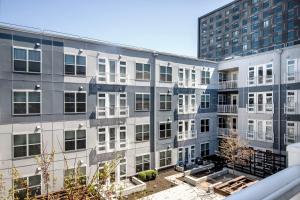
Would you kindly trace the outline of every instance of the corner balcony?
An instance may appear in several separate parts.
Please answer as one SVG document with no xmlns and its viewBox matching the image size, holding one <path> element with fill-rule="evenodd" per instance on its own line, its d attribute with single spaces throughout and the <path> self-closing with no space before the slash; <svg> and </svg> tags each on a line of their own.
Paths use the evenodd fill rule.
<svg viewBox="0 0 300 200">
<path fill-rule="evenodd" d="M 128 83 L 129 79 L 128 75 L 124 74 L 108 73 L 99 73 L 96 77 L 96 83 L 99 84 L 119 84 L 123 85 Z"/>
<path fill-rule="evenodd" d="M 274 104 L 246 104 L 246 108 L 248 113 L 262 113 L 269 114 L 274 112 Z"/>
<path fill-rule="evenodd" d="M 97 148 L 97 152 L 99 153 L 103 153 L 112 152 L 120 151 L 128 149 L 128 144 L 129 144 L 127 139 L 123 139 L 118 141 L 117 140 L 113 140 L 109 141 L 98 142 Z"/>
<path fill-rule="evenodd" d="M 190 131 L 178 132 L 178 133 L 177 137 L 178 141 L 188 140 L 189 139 L 193 139 L 197 138 L 197 131 L 195 130 Z"/>
<path fill-rule="evenodd" d="M 238 106 L 236 105 L 232 105 L 228 104 L 230 105 L 217 105 L 218 114 L 219 113 L 230 113 L 237 114 L 238 110 Z"/>
<path fill-rule="evenodd" d="M 285 102 L 284 107 L 284 113 L 289 114 L 295 114 L 299 113 L 299 110 L 297 105 L 296 107 L 296 103 L 292 103 L 286 104 Z"/>
<path fill-rule="evenodd" d="M 180 80 L 177 82 L 178 86 L 178 87 L 183 88 L 195 88 L 196 86 L 196 81 L 186 80 Z"/>
<path fill-rule="evenodd" d="M 121 118 L 128 117 L 129 115 L 129 107 L 127 106 L 123 107 L 96 107 L 96 119 L 109 118 Z"/>
<path fill-rule="evenodd" d="M 219 82 L 218 87 L 219 90 L 236 89 L 238 88 L 238 85 L 237 80 L 231 80 L 227 81 L 223 81 Z"/>
<path fill-rule="evenodd" d="M 232 137 L 237 136 L 238 132 L 237 134 L 237 129 L 227 128 L 218 128 L 218 136 L 221 137 L 230 137 L 230 136 Z"/>
<path fill-rule="evenodd" d="M 178 114 L 192 114 L 197 113 L 197 111 L 196 106 L 186 105 L 185 106 L 179 107 L 178 110 Z"/>
</svg>

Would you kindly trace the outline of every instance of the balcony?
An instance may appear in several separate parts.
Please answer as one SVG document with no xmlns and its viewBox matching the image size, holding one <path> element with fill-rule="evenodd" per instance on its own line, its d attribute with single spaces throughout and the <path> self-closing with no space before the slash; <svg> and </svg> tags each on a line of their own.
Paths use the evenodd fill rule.
<svg viewBox="0 0 300 200">
<path fill-rule="evenodd" d="M 190 131 L 178 132 L 178 136 L 176 137 L 178 137 L 178 141 L 188 140 L 189 139 L 193 139 L 197 138 L 197 131 L 195 130 Z"/>
<path fill-rule="evenodd" d="M 230 105 L 217 105 L 218 114 L 219 113 L 235 113 L 235 115 L 238 111 L 238 106 L 236 105 L 232 105 L 228 104 Z"/>
<path fill-rule="evenodd" d="M 267 113 L 265 114 L 273 113 L 274 109 L 274 104 L 247 104 L 246 107 L 248 113 Z"/>
<path fill-rule="evenodd" d="M 119 118 L 128 117 L 129 115 L 129 110 L 128 106 L 124 107 L 96 107 L 96 119 L 107 118 Z"/>
<path fill-rule="evenodd" d="M 196 86 L 196 82 L 195 81 L 187 80 L 180 80 L 177 82 L 178 86 L 178 87 L 183 88 L 195 88 Z"/>
<path fill-rule="evenodd" d="M 128 75 L 124 74 L 108 73 L 99 73 L 96 77 L 96 83 L 99 84 L 127 84 L 129 79 Z"/>
<path fill-rule="evenodd" d="M 112 140 L 113 141 L 108 141 L 98 142 L 97 148 L 97 152 L 99 153 L 114 152 L 118 151 L 125 150 L 128 148 L 128 140 L 126 139 L 121 139 L 120 141 Z"/>
<path fill-rule="evenodd" d="M 227 81 L 223 81 L 219 82 L 218 86 L 219 90 L 235 89 L 239 88 L 238 87 L 238 85 L 237 80 L 231 80 Z"/>
<path fill-rule="evenodd" d="M 284 137 L 284 141 L 285 145 L 287 145 L 295 143 L 299 143 L 300 141 L 300 137 L 297 135 L 291 135 L 285 134 Z"/>
<path fill-rule="evenodd" d="M 227 128 L 218 128 L 218 136 L 221 137 L 229 137 L 229 136 L 233 137 L 237 136 L 237 129 Z"/>
<path fill-rule="evenodd" d="M 197 111 L 196 106 L 186 105 L 183 106 L 178 108 L 178 114 L 192 114 L 197 113 Z"/>
<path fill-rule="evenodd" d="M 298 106 L 296 106 L 296 103 L 292 103 L 286 104 L 285 102 L 284 107 L 284 113 L 289 114 L 295 114 L 299 113 Z"/>
</svg>

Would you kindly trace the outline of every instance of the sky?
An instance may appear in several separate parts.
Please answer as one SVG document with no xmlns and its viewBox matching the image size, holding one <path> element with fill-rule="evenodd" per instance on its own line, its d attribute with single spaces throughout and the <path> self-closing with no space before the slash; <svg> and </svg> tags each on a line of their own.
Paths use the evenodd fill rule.
<svg viewBox="0 0 300 200">
<path fill-rule="evenodd" d="M 146 48 L 161 51 L 191 56 L 197 56 L 197 21 L 198 17 L 211 11 L 232 1 L 233 0 L 46 0 L 0 0 L 0 21 L 2 22 L 34 27 L 44 29 L 79 35 L 115 43 Z"/>
</svg>

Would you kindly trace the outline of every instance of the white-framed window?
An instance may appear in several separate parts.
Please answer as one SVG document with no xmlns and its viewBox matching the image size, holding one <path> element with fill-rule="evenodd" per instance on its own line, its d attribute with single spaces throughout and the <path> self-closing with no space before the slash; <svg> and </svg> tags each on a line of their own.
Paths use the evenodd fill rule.
<svg viewBox="0 0 300 200">
<path fill-rule="evenodd" d="M 168 166 L 172 164 L 172 150 L 166 150 L 164 151 L 160 151 L 159 156 L 160 163 L 159 166 L 162 167 Z"/>
<path fill-rule="evenodd" d="M 208 156 L 210 154 L 209 147 L 209 143 L 202 143 L 201 145 L 200 143 L 201 151 L 201 157 Z"/>
<path fill-rule="evenodd" d="M 192 145 L 190 148 L 191 158 L 191 162 L 194 162 L 195 160 L 195 145 Z"/>
<path fill-rule="evenodd" d="M 41 114 L 41 91 L 39 90 L 13 90 L 13 114 L 16 115 L 28 115 Z"/>
<path fill-rule="evenodd" d="M 196 70 L 193 68 L 180 68 L 182 67 L 178 68 L 178 87 L 195 87 L 196 85 Z"/>
<path fill-rule="evenodd" d="M 274 136 L 273 131 L 273 122 L 270 120 L 266 121 L 265 122 L 265 140 L 269 141 L 273 141 Z"/>
<path fill-rule="evenodd" d="M 194 94 L 179 94 L 178 97 L 178 112 L 179 114 L 186 113 L 193 113 L 197 112 L 196 101 L 196 95 Z"/>
<path fill-rule="evenodd" d="M 208 119 L 201 119 L 200 122 L 200 127 L 201 133 L 209 132 L 209 124 L 210 120 Z"/>
<path fill-rule="evenodd" d="M 79 55 L 65 54 L 64 57 L 64 74 L 66 75 L 70 75 L 85 76 L 86 74 L 86 56 Z"/>
<path fill-rule="evenodd" d="M 248 125 L 247 138 L 253 140 L 254 139 L 255 131 L 255 120 L 253 120 L 249 119 L 248 121 Z"/>
<path fill-rule="evenodd" d="M 98 142 L 97 149 L 99 153 L 104 152 L 111 152 L 117 150 L 122 150 L 127 147 L 128 144 L 127 139 L 127 129 L 126 125 L 121 125 L 119 126 L 109 126 L 99 127 L 97 128 L 98 132 Z"/>
<path fill-rule="evenodd" d="M 64 149 L 66 152 L 71 151 L 82 150 L 86 149 L 86 130 L 84 129 L 80 129 L 76 130 L 65 130 L 64 133 Z"/>
<path fill-rule="evenodd" d="M 40 155 L 41 151 L 41 134 L 39 133 L 32 133 L 30 134 L 17 134 L 13 135 L 13 154 L 14 158 L 16 158 L 32 156 Z"/>
<path fill-rule="evenodd" d="M 257 93 L 248 93 L 248 103 L 247 108 L 248 112 L 267 113 L 272 113 L 273 111 L 273 93 L 271 92 L 261 92 Z"/>
<path fill-rule="evenodd" d="M 183 148 L 178 148 L 178 162 L 181 163 L 183 162 Z"/>
<path fill-rule="evenodd" d="M 292 60 L 287 60 L 287 80 L 288 82 L 292 82 L 295 81 L 296 77 L 296 73 L 297 69 L 296 71 L 297 67 L 296 69 L 297 64 L 297 60 L 295 59 L 290 59 Z"/>
<path fill-rule="evenodd" d="M 195 126 L 195 120 L 193 119 L 191 120 L 179 120 L 178 123 L 178 138 L 179 142 L 180 140 L 196 138 L 197 134 Z"/>
<path fill-rule="evenodd" d="M 201 99 L 200 106 L 203 110 L 204 109 L 208 109 L 210 106 L 210 94 L 201 94 L 201 98 L 200 101 Z"/>
<path fill-rule="evenodd" d="M 106 134 L 106 129 L 105 127 L 101 127 L 99 128 L 98 129 L 98 150 L 99 152 L 107 150 L 106 149 L 106 137 L 107 139 Z"/>
<path fill-rule="evenodd" d="M 106 82 L 107 78 L 106 80 L 106 59 L 104 58 L 98 58 L 98 81 L 102 82 Z"/>
<path fill-rule="evenodd" d="M 119 61 L 110 59 L 108 60 L 109 74 L 109 82 L 114 83 L 118 80 L 116 80 L 117 78 L 117 70 L 118 62 Z"/>
<path fill-rule="evenodd" d="M 256 67 L 252 66 L 248 68 L 248 85 L 254 85 L 256 83 L 255 78 L 255 68 Z"/>
<path fill-rule="evenodd" d="M 297 97 L 297 91 L 295 90 L 287 90 L 287 96 L 286 105 L 285 109 L 286 113 L 296 113 L 296 109 Z"/>
<path fill-rule="evenodd" d="M 158 125 L 160 125 L 159 128 L 159 138 L 162 139 L 166 139 L 171 137 L 171 122 L 162 122 Z"/>
<path fill-rule="evenodd" d="M 267 64 L 265 66 L 266 73 L 266 77 L 265 82 L 266 84 L 273 83 L 273 64 L 271 63 Z"/>
<path fill-rule="evenodd" d="M 126 148 L 127 144 L 127 131 L 126 126 L 120 126 L 119 129 L 119 138 L 120 142 L 119 143 L 119 147 L 120 149 L 125 148 Z"/>
<path fill-rule="evenodd" d="M 288 121 L 285 123 L 287 124 L 286 129 L 286 136 L 285 140 L 286 144 L 296 143 L 294 142 L 296 142 L 297 130 L 297 124 L 296 122 Z"/>
<path fill-rule="evenodd" d="M 125 83 L 127 80 L 127 65 L 126 61 L 121 61 L 112 59 L 102 58 L 104 57 L 99 57 L 98 60 L 98 74 L 97 81 L 102 82 L 106 82 L 115 83 L 119 82 L 120 83 Z"/>
<path fill-rule="evenodd" d="M 160 110 L 171 110 L 172 100 L 172 95 L 168 94 L 160 94 Z"/>
<path fill-rule="evenodd" d="M 135 96 L 135 110 L 138 111 L 150 111 L 150 94 L 142 93 L 136 93 Z"/>
<path fill-rule="evenodd" d="M 28 176 L 14 179 L 13 182 L 13 191 L 14 199 L 25 199 L 27 198 L 27 194 L 29 194 L 30 197 L 34 197 L 40 195 L 41 195 L 41 175 L 31 175 L 33 176 Z"/>
<path fill-rule="evenodd" d="M 136 173 L 147 170 L 151 169 L 150 168 L 150 154 L 148 154 L 144 155 L 136 156 L 135 165 L 136 163 Z"/>
<path fill-rule="evenodd" d="M 76 183 L 80 184 L 81 185 L 85 185 L 86 183 L 87 177 L 86 172 L 86 168 L 85 166 L 83 167 L 72 168 L 64 170 L 64 186 L 70 187 L 68 186 L 73 185 Z"/>
<path fill-rule="evenodd" d="M 163 82 L 172 82 L 172 67 L 168 66 L 160 66 L 160 81 Z"/>
<path fill-rule="evenodd" d="M 13 47 L 13 61 L 14 71 L 17 72 L 39 73 L 41 73 L 41 50 L 39 49 L 31 49 L 20 47 Z"/>
<path fill-rule="evenodd" d="M 120 180 L 125 180 L 127 176 L 127 163 L 125 158 L 124 158 L 120 160 L 119 163 L 119 174 Z"/>
<path fill-rule="evenodd" d="M 272 84 L 273 82 L 273 63 L 266 63 L 268 64 L 263 64 L 256 66 L 252 66 L 248 68 L 248 85 L 256 85 Z"/>
<path fill-rule="evenodd" d="M 192 87 L 195 87 L 196 85 L 196 70 L 192 69 L 191 72 L 191 83 Z"/>
<path fill-rule="evenodd" d="M 135 133 L 136 137 L 135 137 L 136 142 L 140 142 L 149 141 L 150 131 L 150 124 L 139 124 L 141 125 L 136 125 L 135 131 L 136 129 L 136 135 Z"/>
<path fill-rule="evenodd" d="M 255 93 L 248 93 L 248 112 L 254 112 L 255 110 Z"/>
<path fill-rule="evenodd" d="M 72 91 L 65 91 L 64 94 L 64 112 L 67 113 L 85 113 L 86 111 L 86 92 Z"/>
<path fill-rule="evenodd" d="M 210 84 L 210 71 L 206 71 L 202 70 L 201 73 L 201 84 L 205 85 Z"/>
<path fill-rule="evenodd" d="M 120 61 L 120 81 L 121 83 L 125 83 L 127 79 L 127 65 L 126 61 Z"/>
<path fill-rule="evenodd" d="M 148 64 L 136 63 L 136 80 L 142 80 L 149 81 L 150 79 L 150 64 Z"/>
</svg>

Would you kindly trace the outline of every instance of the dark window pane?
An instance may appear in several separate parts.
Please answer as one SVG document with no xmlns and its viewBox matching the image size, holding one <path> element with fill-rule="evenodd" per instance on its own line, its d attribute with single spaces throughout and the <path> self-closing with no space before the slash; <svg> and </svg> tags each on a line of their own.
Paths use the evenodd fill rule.
<svg viewBox="0 0 300 200">
<path fill-rule="evenodd" d="M 26 103 L 14 103 L 14 114 L 26 114 Z"/>
<path fill-rule="evenodd" d="M 29 97 L 28 95 L 29 101 L 30 102 L 40 102 L 40 92 L 30 92 L 28 93 Z"/>
<path fill-rule="evenodd" d="M 79 75 L 86 75 L 86 67 L 84 66 L 77 66 L 76 69 L 76 74 Z"/>
<path fill-rule="evenodd" d="M 149 163 L 145 163 L 144 166 L 144 170 L 149 170 L 150 168 L 150 164 Z"/>
<path fill-rule="evenodd" d="M 29 103 L 28 106 L 29 111 L 28 112 L 32 114 L 39 114 L 40 112 L 40 103 Z"/>
<path fill-rule="evenodd" d="M 38 72 L 36 73 L 40 72 L 40 67 L 41 63 L 39 62 L 35 62 L 29 61 L 28 71 L 31 72 Z"/>
<path fill-rule="evenodd" d="M 65 55 L 65 64 L 70 65 L 74 65 L 75 63 L 75 56 L 73 55 Z"/>
<path fill-rule="evenodd" d="M 76 101 L 79 102 L 86 102 L 86 93 L 77 93 L 76 96 Z"/>
<path fill-rule="evenodd" d="M 39 143 L 38 145 L 29 145 L 29 154 L 30 156 L 35 155 L 39 155 L 41 151 L 41 147 Z"/>
<path fill-rule="evenodd" d="M 75 140 L 75 131 L 65 131 L 65 140 Z"/>
<path fill-rule="evenodd" d="M 23 49 L 14 48 L 14 59 L 22 60 L 26 60 L 26 51 L 27 50 Z"/>
<path fill-rule="evenodd" d="M 65 74 L 71 75 L 75 75 L 75 65 L 65 65 Z"/>
<path fill-rule="evenodd" d="M 14 70 L 17 71 L 21 71 L 25 72 L 26 70 L 26 61 L 14 60 Z"/>
<path fill-rule="evenodd" d="M 77 103 L 76 106 L 76 112 L 86 112 L 86 104 L 84 103 Z"/>
<path fill-rule="evenodd" d="M 65 103 L 65 112 L 75 112 L 75 103 Z"/>
<path fill-rule="evenodd" d="M 86 57 L 82 56 L 76 56 L 76 61 L 77 65 L 86 65 Z"/>
<path fill-rule="evenodd" d="M 65 141 L 65 149 L 66 151 L 75 150 L 75 141 Z"/>
<path fill-rule="evenodd" d="M 14 92 L 14 102 L 26 102 L 26 92 Z"/>
<path fill-rule="evenodd" d="M 86 147 L 86 140 L 78 140 L 77 143 L 77 149 L 85 149 Z"/>
<path fill-rule="evenodd" d="M 29 142 L 27 143 L 32 144 L 40 143 L 40 133 L 35 133 L 37 134 L 31 134 L 27 137 L 29 137 Z"/>
<path fill-rule="evenodd" d="M 19 147 L 14 147 L 14 156 L 15 158 L 19 157 L 23 157 L 27 156 L 27 151 L 26 146 L 17 146 Z"/>
<path fill-rule="evenodd" d="M 65 93 L 65 102 L 75 102 L 75 93 Z"/>
<path fill-rule="evenodd" d="M 27 141 L 26 136 L 25 134 L 21 135 L 14 135 L 14 143 L 15 147 L 17 145 L 26 145 L 27 142 L 25 141 Z"/>
<path fill-rule="evenodd" d="M 40 61 L 41 60 L 40 57 L 40 51 L 33 50 L 29 50 L 28 53 L 28 59 L 31 61 Z"/>
</svg>

